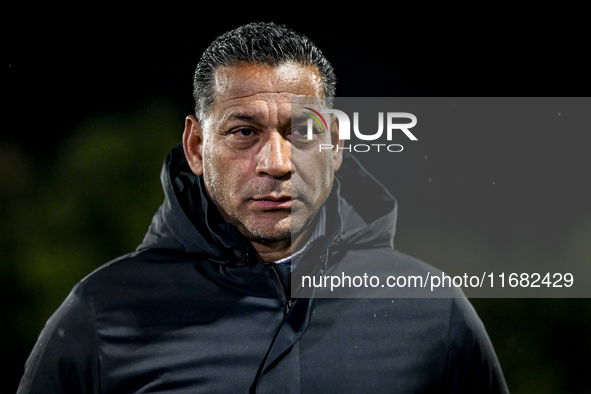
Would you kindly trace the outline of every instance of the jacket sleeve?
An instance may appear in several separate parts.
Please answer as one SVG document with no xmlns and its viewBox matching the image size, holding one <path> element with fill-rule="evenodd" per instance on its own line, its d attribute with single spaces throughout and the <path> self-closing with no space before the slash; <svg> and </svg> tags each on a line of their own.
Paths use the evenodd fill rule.
<svg viewBox="0 0 591 394">
<path fill-rule="evenodd" d="M 509 393 L 500 365 L 488 335 L 482 322 L 466 297 L 462 295 L 453 299 L 450 314 L 450 323 L 448 335 L 448 350 L 446 372 L 446 383 L 451 393 Z"/>
<path fill-rule="evenodd" d="M 17 394 L 40 393 L 48 394 L 55 393 L 98 393 L 100 389 L 99 360 L 97 343 L 93 317 L 88 304 L 84 285 L 79 283 L 48 321 L 41 333 L 25 365 L 25 371 L 18 389 Z"/>
</svg>

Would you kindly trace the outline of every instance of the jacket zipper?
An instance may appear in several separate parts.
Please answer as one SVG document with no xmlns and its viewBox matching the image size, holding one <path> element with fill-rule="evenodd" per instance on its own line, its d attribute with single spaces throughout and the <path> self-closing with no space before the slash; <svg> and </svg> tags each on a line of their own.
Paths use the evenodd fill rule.
<svg viewBox="0 0 591 394">
<path fill-rule="evenodd" d="M 281 300 L 281 301 L 284 306 L 284 318 L 288 313 L 293 304 L 292 300 L 287 296 L 287 292 L 275 267 L 271 262 L 267 264 L 272 273 L 270 275 L 273 282 Z"/>
<path fill-rule="evenodd" d="M 267 263 L 268 268 L 271 272 L 271 278 L 278 293 L 282 303 L 284 306 L 284 317 L 286 316 L 293 305 L 294 301 L 289 297 L 278 272 L 276 268 L 273 263 Z M 328 240 L 324 248 L 324 253 L 320 256 L 321 260 L 321 265 L 326 265 L 326 261 L 328 258 L 328 253 L 331 246 L 338 246 L 340 241 L 342 238 L 342 234 L 338 233 Z"/>
</svg>

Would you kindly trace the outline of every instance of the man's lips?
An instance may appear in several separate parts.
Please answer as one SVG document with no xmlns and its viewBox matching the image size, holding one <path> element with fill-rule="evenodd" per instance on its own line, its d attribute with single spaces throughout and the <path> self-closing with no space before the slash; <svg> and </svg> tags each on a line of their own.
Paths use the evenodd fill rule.
<svg viewBox="0 0 591 394">
<path fill-rule="evenodd" d="M 251 200 L 257 205 L 264 209 L 290 209 L 292 204 L 292 200 L 291 196 L 274 196 L 268 195 L 270 196 L 266 196 L 254 198 Z"/>
</svg>

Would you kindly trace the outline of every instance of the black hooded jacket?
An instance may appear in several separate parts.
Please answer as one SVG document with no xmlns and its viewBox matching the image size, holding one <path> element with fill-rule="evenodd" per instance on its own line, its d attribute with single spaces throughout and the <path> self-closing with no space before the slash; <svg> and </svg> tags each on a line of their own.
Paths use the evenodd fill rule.
<svg viewBox="0 0 591 394">
<path fill-rule="evenodd" d="M 146 237 L 135 252 L 111 261 L 80 281 L 46 325 L 27 362 L 18 393 L 399 393 L 499 393 L 507 390 L 496 356 L 480 319 L 464 296 L 445 298 L 325 298 L 315 292 L 304 298 L 291 298 L 289 267 L 258 261 L 250 243 L 234 227 L 225 222 L 204 193 L 201 178 L 192 174 L 179 144 L 167 157 L 161 176 L 166 198 L 155 216 Z M 313 242 L 308 252 L 297 261 L 296 269 L 317 275 L 347 272 L 354 275 L 372 267 L 397 272 L 422 274 L 434 268 L 393 249 L 396 204 L 392 196 L 351 157 L 345 159 L 327 203 L 327 234 Z"/>
</svg>

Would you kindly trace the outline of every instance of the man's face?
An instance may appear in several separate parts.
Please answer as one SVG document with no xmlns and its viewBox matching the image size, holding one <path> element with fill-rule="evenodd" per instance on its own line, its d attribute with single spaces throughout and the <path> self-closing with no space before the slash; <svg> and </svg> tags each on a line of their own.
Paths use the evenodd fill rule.
<svg viewBox="0 0 591 394">
<path fill-rule="evenodd" d="M 326 199 L 332 187 L 335 169 L 333 152 L 324 150 L 319 152 L 319 143 L 331 143 L 331 136 L 326 132 L 316 135 L 314 141 L 307 141 L 304 127 L 291 126 L 291 98 L 296 97 L 321 97 L 323 93 L 321 79 L 316 68 L 288 63 L 278 67 L 250 64 L 219 68 L 215 75 L 215 102 L 205 118 L 189 134 L 185 149 L 195 153 L 195 157 L 188 156 L 190 165 L 195 173 L 203 176 L 207 192 L 227 221 L 233 224 L 249 239 L 261 243 L 271 243 L 288 240 L 305 229 Z"/>
</svg>

